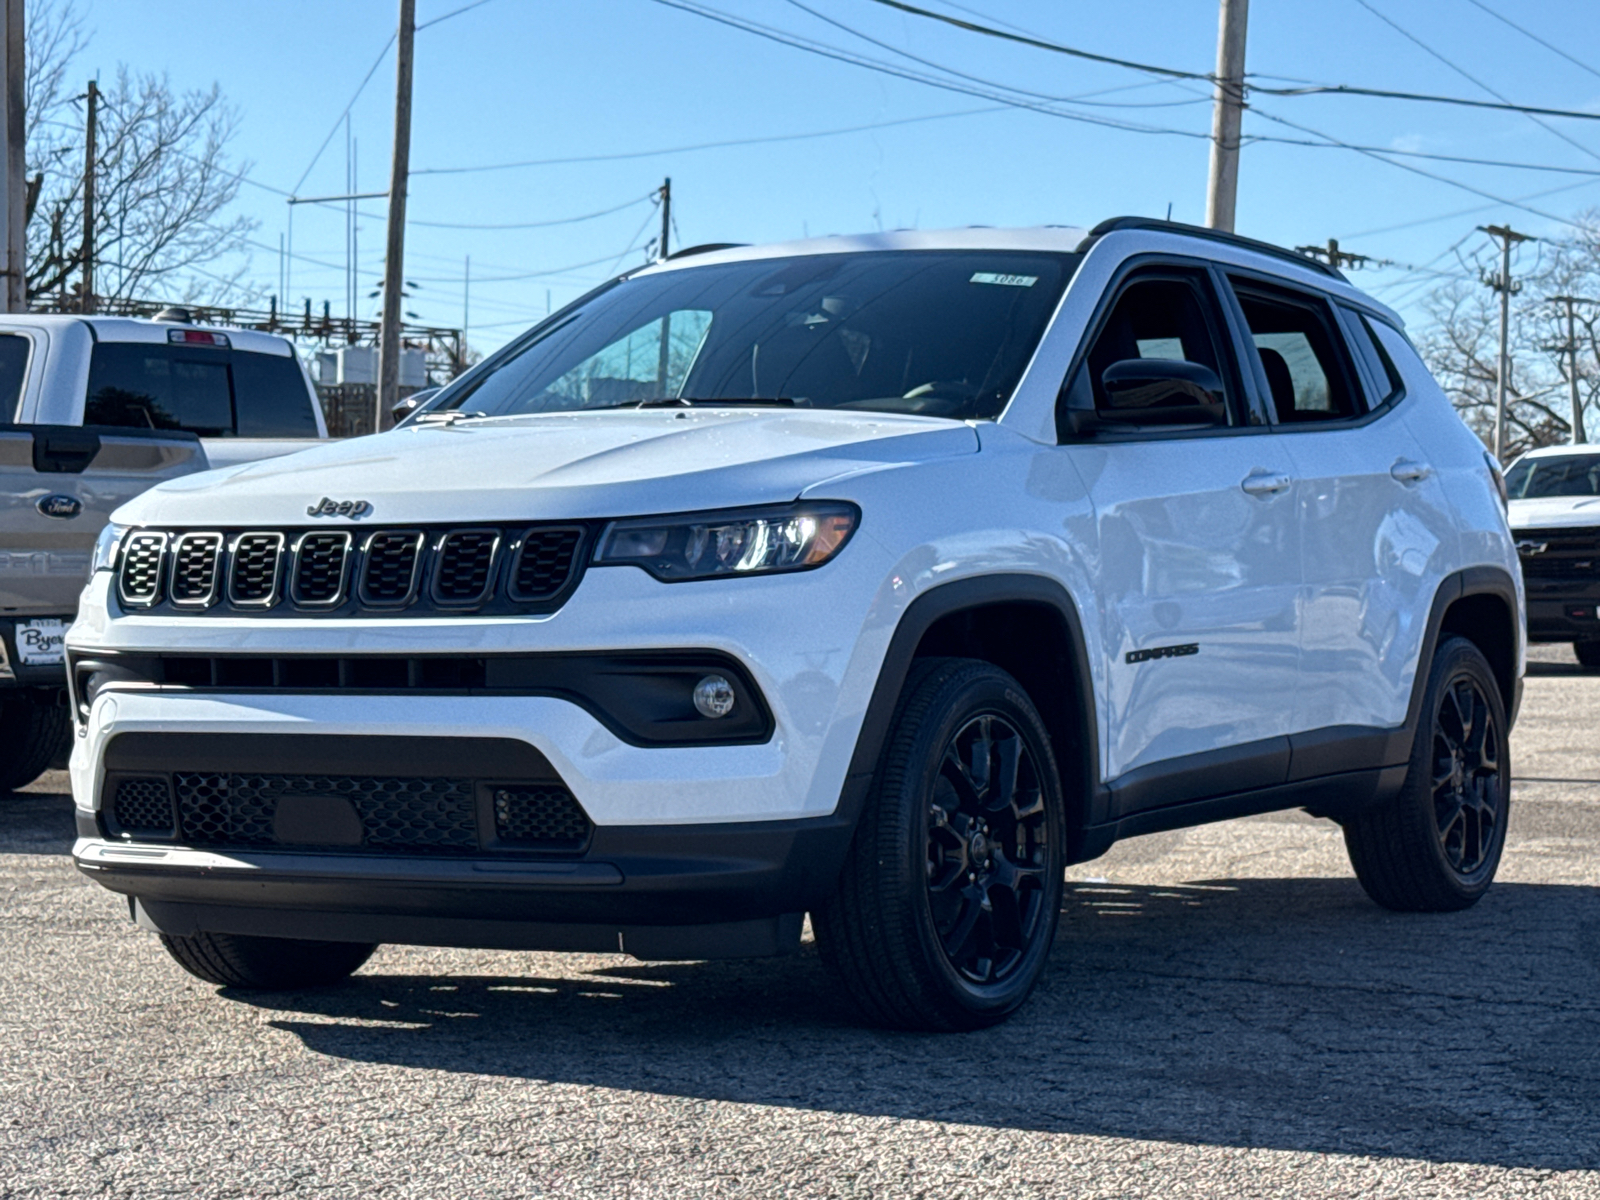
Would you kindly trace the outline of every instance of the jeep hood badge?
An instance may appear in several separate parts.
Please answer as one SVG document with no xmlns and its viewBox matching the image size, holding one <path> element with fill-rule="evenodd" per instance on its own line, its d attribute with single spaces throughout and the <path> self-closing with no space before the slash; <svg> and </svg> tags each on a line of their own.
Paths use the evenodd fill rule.
<svg viewBox="0 0 1600 1200">
<path fill-rule="evenodd" d="M 307 515 L 311 517 L 348 517 L 352 519 L 358 519 L 372 513 L 373 507 L 368 501 L 362 500 L 335 501 L 328 497 L 324 497 L 319 501 L 306 509 Z"/>
</svg>

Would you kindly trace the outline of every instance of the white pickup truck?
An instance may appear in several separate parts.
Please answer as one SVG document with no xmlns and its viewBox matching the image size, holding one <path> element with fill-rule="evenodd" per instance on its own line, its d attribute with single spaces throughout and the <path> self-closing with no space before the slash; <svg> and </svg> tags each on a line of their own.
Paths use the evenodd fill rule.
<svg viewBox="0 0 1600 1200">
<path fill-rule="evenodd" d="M 327 437 L 326 425 L 309 378 L 286 338 L 255 331 L 194 325 L 179 321 L 41 314 L 0 314 L 0 793 L 29 782 L 65 751 L 68 732 L 62 640 L 89 572 L 91 551 L 112 510 L 156 483 L 192 472 L 287 454 Z"/>
</svg>

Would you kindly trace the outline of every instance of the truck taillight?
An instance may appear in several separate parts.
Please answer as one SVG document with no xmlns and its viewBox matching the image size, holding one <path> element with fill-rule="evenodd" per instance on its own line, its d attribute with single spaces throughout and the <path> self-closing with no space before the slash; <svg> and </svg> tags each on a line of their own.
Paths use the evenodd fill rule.
<svg viewBox="0 0 1600 1200">
<path fill-rule="evenodd" d="M 191 344 L 227 348 L 231 345 L 225 334 L 202 330 L 190 329 L 171 329 L 167 334 L 169 343 Z"/>
</svg>

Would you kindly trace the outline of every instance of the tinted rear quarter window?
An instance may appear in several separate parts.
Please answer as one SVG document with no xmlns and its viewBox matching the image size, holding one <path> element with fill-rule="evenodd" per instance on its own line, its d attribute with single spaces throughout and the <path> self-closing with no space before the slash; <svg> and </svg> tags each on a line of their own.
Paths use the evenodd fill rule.
<svg viewBox="0 0 1600 1200">
<path fill-rule="evenodd" d="M 207 436 L 315 438 L 317 431 L 310 397 L 297 361 L 290 356 L 155 343 L 101 343 L 92 352 L 84 421 L 86 425 L 181 430 Z"/>
<path fill-rule="evenodd" d="M 25 336 L 14 334 L 0 335 L 0 422 L 10 422 L 16 419 L 25 382 L 30 348 L 29 340 Z"/>
</svg>

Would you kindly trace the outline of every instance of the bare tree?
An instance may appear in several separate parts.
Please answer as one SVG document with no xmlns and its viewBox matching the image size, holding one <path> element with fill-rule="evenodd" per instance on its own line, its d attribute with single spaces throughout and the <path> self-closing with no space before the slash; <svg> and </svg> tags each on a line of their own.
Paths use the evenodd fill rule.
<svg viewBox="0 0 1600 1200">
<path fill-rule="evenodd" d="M 226 151 L 237 130 L 238 116 L 217 88 L 176 93 L 165 76 L 135 73 L 124 66 L 100 95 L 97 141 L 94 243 L 96 294 L 105 299 L 149 298 L 162 289 L 174 298 L 236 301 L 245 289 L 239 283 L 242 267 L 227 275 L 206 268 L 240 252 L 255 222 L 228 212 L 246 168 L 229 166 Z M 28 232 L 28 285 L 31 296 L 77 291 L 83 263 L 83 108 L 69 82 L 71 67 L 87 43 L 81 18 L 70 0 L 51 4 L 40 0 L 31 6 L 28 33 L 28 157 L 31 199 Z"/>
<path fill-rule="evenodd" d="M 1600 211 L 1579 215 L 1577 231 L 1571 237 L 1544 242 L 1537 264 L 1524 268 L 1523 288 L 1513 300 L 1510 325 L 1506 455 L 1508 462 L 1529 449 L 1568 441 L 1572 433 L 1567 373 L 1565 309 L 1552 300 L 1558 295 L 1600 296 Z M 1484 285 L 1457 280 L 1437 288 L 1424 303 L 1429 320 L 1418 347 L 1467 424 L 1492 444 L 1497 376 L 1499 317 L 1498 297 Z M 1589 410 L 1600 403 L 1600 304 L 1578 307 L 1578 372 L 1581 402 L 1590 428 Z"/>
</svg>

